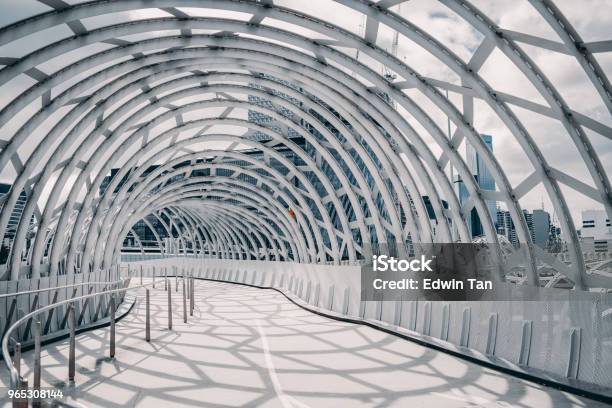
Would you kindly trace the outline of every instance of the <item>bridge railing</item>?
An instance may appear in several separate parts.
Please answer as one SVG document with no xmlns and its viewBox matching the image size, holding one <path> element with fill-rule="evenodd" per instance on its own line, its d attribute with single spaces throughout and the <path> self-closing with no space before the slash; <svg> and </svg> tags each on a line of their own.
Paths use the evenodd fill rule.
<svg viewBox="0 0 612 408">
<path fill-rule="evenodd" d="M 4 334 L 10 325 L 18 318 L 31 311 L 55 302 L 103 290 L 105 285 L 119 280 L 120 271 L 116 268 L 88 273 L 79 273 L 49 276 L 39 278 L 21 279 L 13 281 L 0 281 L 0 321 L 0 337 Z M 45 321 L 45 334 L 55 331 L 62 322 L 56 313 Z M 94 316 L 94 311 L 83 315 L 82 324 L 92 323 Z M 78 313 L 82 309 L 83 303 L 79 302 L 77 306 Z M 25 331 L 19 335 L 29 336 L 29 332 Z M 20 337 L 20 340 L 24 341 L 28 339 Z"/>
<path fill-rule="evenodd" d="M 110 282 L 89 282 L 10 293 L 0 295 L 0 302 L 6 302 L 6 309 L 2 312 L 4 326 L 0 337 L 5 337 L 11 324 L 22 316 L 47 305 L 56 303 L 64 298 L 73 299 L 77 298 L 79 292 L 87 291 L 88 295 L 99 291 L 95 289 L 101 287 L 103 292 L 106 288 L 121 284 L 122 280 Z M 88 307 L 90 301 L 77 302 L 76 307 L 79 326 L 94 322 L 108 315 L 107 310 L 103 308 L 101 303 L 96 306 Z M 59 310 L 51 309 L 45 316 L 41 316 L 42 330 L 42 335 L 48 335 L 65 328 L 66 322 L 65 313 Z M 32 339 L 31 328 L 32 320 L 30 319 L 24 327 L 14 333 L 14 337 L 22 342 Z M 40 302 L 43 297 L 47 298 L 44 304 Z M 25 310 L 20 307 L 25 306 Z"/>
<path fill-rule="evenodd" d="M 537 378 L 543 378 L 579 389 L 593 389 L 612 395 L 612 294 L 538 287 L 532 301 L 440 301 L 414 300 L 398 302 L 392 301 L 361 301 L 361 265 L 331 265 L 257 261 L 183 258 L 168 258 L 163 260 L 130 263 L 131 274 L 162 274 L 175 268 L 184 268 L 200 278 L 238 283 L 261 287 L 273 287 L 287 294 L 304 305 L 354 320 L 367 322 L 435 346 L 519 373 L 526 373 Z M 507 283 L 508 290 L 520 290 L 521 286 Z"/>
<path fill-rule="evenodd" d="M 96 315 L 102 306 L 107 312 L 110 333 L 109 340 L 109 354 L 111 358 L 115 357 L 115 336 L 117 312 L 117 306 L 122 303 L 128 293 L 133 295 L 132 304 L 144 296 L 145 308 L 145 320 L 144 337 L 147 342 L 151 342 L 150 323 L 150 294 L 149 287 L 154 287 L 160 283 L 154 273 L 151 282 L 141 284 L 129 287 L 131 279 L 128 277 L 115 282 L 107 282 L 106 285 L 118 287 L 54 302 L 31 311 L 18 319 L 8 327 L 2 339 L 2 356 L 10 376 L 10 390 L 29 390 L 28 379 L 21 376 L 22 350 L 25 345 L 34 347 L 34 364 L 32 390 L 40 390 L 42 368 L 41 359 L 41 348 L 44 337 L 43 320 L 44 315 L 62 314 L 63 328 L 68 327 L 67 332 L 69 339 L 68 380 L 74 382 L 76 362 L 75 353 L 77 339 L 76 335 L 82 315 L 97 302 Z M 193 317 L 195 288 L 193 277 L 187 274 L 185 270 L 177 270 L 175 276 L 176 282 L 180 279 L 182 283 L 183 307 L 183 320 L 186 324 L 188 314 Z M 168 329 L 172 329 L 172 283 L 171 276 L 166 276 L 163 280 L 164 289 L 168 292 L 167 298 Z M 60 290 L 85 284 L 78 284 L 61 287 L 4 295 L 4 297 L 17 296 L 48 291 Z M 18 333 L 25 327 L 31 334 L 31 340 L 25 343 L 21 343 Z M 13 407 L 27 407 L 29 402 L 27 398 L 18 398 L 13 398 Z M 84 306 L 79 314 L 77 307 L 81 302 Z M 137 294 L 143 287 L 146 292 Z M 38 405 L 38 401 L 33 399 L 34 405 Z M 186 306 L 189 298 L 189 312 Z M 133 273 L 128 269 L 127 275 Z M 63 314 L 57 310 L 64 310 Z M 175 290 L 178 290 L 178 283 Z M 88 283 L 92 285 L 98 283 Z"/>
</svg>

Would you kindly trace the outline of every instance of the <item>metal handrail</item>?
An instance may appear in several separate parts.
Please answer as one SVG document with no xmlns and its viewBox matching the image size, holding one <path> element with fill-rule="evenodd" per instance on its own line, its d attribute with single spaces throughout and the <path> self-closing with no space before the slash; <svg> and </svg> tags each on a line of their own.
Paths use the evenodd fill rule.
<svg viewBox="0 0 612 408">
<path fill-rule="evenodd" d="M 19 384 L 19 374 L 16 368 L 13 366 L 8 346 L 8 340 L 12 333 L 17 327 L 31 318 L 48 310 L 54 309 L 62 305 L 69 304 L 81 300 L 107 294 L 111 294 L 136 289 L 150 285 L 151 284 L 147 284 L 134 287 L 129 287 L 109 290 L 81 296 L 57 302 L 43 307 L 27 314 L 14 322 L 8 329 L 2 340 L 2 355 L 6 365 L 10 373 L 10 385 L 14 390 Z"/>
<path fill-rule="evenodd" d="M 123 278 L 116 281 L 106 282 L 87 282 L 75 284 L 46 288 L 19 292 L 15 292 L 4 294 L 0 294 L 0 299 L 10 297 L 43 292 L 56 290 L 73 287 L 79 286 L 92 285 L 107 285 L 116 283 L 120 283 L 122 281 L 126 280 L 126 278 Z"/>
<path fill-rule="evenodd" d="M 17 329 L 20 325 L 31 319 L 35 316 L 63 305 L 71 305 L 76 302 L 87 299 L 105 295 L 110 295 L 144 288 L 151 286 L 155 287 L 155 273 L 152 282 L 136 286 L 119 288 L 85 295 L 57 302 L 40 308 L 25 315 L 13 323 L 7 330 L 2 340 L 2 355 L 10 375 L 10 386 L 13 390 L 22 387 L 20 373 L 13 363 L 9 349 L 9 340 L 13 331 Z M 193 276 L 186 276 L 189 280 L 187 290 L 185 290 L 185 281 L 186 277 L 184 271 L 182 275 L 183 283 L 183 312 L 185 323 L 187 319 L 185 296 L 191 297 L 190 308 L 190 315 L 193 315 L 193 301 L 194 291 Z M 111 357 L 114 357 L 114 320 L 115 306 L 114 297 L 111 296 Z M 147 315 L 146 313 L 146 341 L 150 341 L 149 315 L 149 294 L 147 288 L 146 293 L 147 306 L 146 304 Z M 169 328 L 171 328 L 171 283 L 166 276 L 166 290 L 168 291 L 169 315 Z M 75 342 L 75 328 L 73 323 L 70 327 L 70 332 L 71 342 Z M 106 282 L 106 284 L 114 284 L 122 282 L 128 279 L 122 279 L 118 281 Z M 40 346 L 40 333 L 38 329 L 37 345 Z M 71 370 L 74 370 L 74 356 L 71 356 L 72 364 Z M 16 343 L 16 349 L 20 349 L 20 343 Z"/>
</svg>

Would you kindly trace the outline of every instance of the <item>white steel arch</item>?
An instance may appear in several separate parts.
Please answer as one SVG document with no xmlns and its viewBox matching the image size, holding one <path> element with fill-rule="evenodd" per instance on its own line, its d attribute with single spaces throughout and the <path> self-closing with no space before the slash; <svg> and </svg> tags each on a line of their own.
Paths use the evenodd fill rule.
<svg viewBox="0 0 612 408">
<path fill-rule="evenodd" d="M 601 205 L 612 219 L 612 194 L 608 172 L 585 130 L 612 139 L 608 121 L 584 116 L 568 105 L 549 78 L 521 47 L 523 43 L 572 56 L 584 71 L 608 112 L 612 115 L 612 94 L 609 78 L 593 54 L 609 50 L 607 44 L 588 45 L 551 0 L 529 1 L 561 40 L 557 42 L 503 29 L 471 3 L 461 0 L 438 0 L 484 37 L 468 62 L 464 61 L 428 31 L 389 9 L 403 1 L 329 0 L 364 16 L 367 28 L 363 35 L 272 1 L 224 0 L 95 1 L 69 4 L 0 28 L 0 45 L 18 44 L 26 35 L 66 24 L 75 35 L 53 41 L 18 58 L 4 58 L 0 86 L 27 76 L 35 83 L 0 109 L 0 129 L 13 129 L 0 150 L 0 172 L 16 173 L 0 214 L 0 234 L 4 234 L 22 191 L 29 197 L 11 245 L 7 279 L 107 268 L 117 262 L 125 235 L 131 233 L 143 249 L 133 225 L 142 219 L 162 247 L 162 238 L 146 218 L 150 213 L 159 219 L 170 238 L 176 233 L 183 251 L 202 256 L 213 255 L 240 259 L 263 252 L 266 259 L 320 262 L 362 261 L 378 250 L 404 256 L 418 253 L 420 243 L 472 240 L 465 221 L 473 208 L 480 218 L 487 242 L 498 244 L 495 222 L 488 215 L 486 199 L 503 203 L 511 215 L 521 247 L 527 254 L 523 279 L 539 286 L 538 265 L 543 260 L 533 246 L 520 199 L 541 185 L 560 220 L 570 260 L 563 273 L 577 289 L 612 285 L 593 280 L 587 272 L 568 201 L 561 184 Z M 589 184 L 549 164 L 532 134 L 513 110 L 515 106 L 555 120 L 566 130 L 588 172 Z M 527 158 L 534 172 L 520 183 L 512 183 L 500 163 L 483 142 L 474 122 L 474 100 L 485 103 L 505 126 Z M 396 31 L 461 78 L 460 85 L 428 77 L 379 46 L 377 38 L 383 26 Z M 481 69 L 494 50 L 503 53 L 537 90 L 546 104 L 498 91 L 481 76 Z M 458 148 L 468 142 L 482 159 L 496 183 L 496 191 L 481 189 Z M 122 12 L 157 8 L 170 17 L 117 21 L 88 30 L 81 20 Z M 48 75 L 40 65 L 97 43 L 107 48 L 69 63 Z M 211 9 L 252 15 L 249 19 L 192 16 L 182 8 Z M 387 78 L 347 50 L 353 50 L 385 66 L 395 76 Z M 448 168 L 455 169 L 467 189 L 468 199 L 459 201 Z M 450 140 L 435 116 L 441 111 L 457 130 Z M 423 108 L 406 90 L 416 90 L 435 107 L 436 113 Z M 245 112 L 265 114 L 268 126 L 244 120 Z M 44 134 L 32 153 L 22 153 L 36 131 Z M 464 104 L 459 109 L 443 91 L 461 94 Z M 26 240 L 32 216 L 39 228 L 31 243 Z M 237 133 L 215 131 L 216 126 L 243 130 Z M 124 37 L 144 34 L 147 38 L 135 41 Z M 262 143 L 252 140 L 256 134 L 268 136 Z M 14 127 L 17 116 L 29 118 Z M 301 28 L 321 37 L 305 36 Z"/>
</svg>

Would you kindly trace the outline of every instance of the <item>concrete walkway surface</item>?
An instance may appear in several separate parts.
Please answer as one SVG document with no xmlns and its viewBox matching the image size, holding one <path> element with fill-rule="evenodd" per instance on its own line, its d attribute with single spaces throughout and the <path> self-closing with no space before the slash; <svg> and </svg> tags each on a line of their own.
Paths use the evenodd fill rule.
<svg viewBox="0 0 612 408">
<path fill-rule="evenodd" d="M 310 407 L 484 407 L 488 408 L 509 407 L 603 407 L 603 404 L 509 376 L 364 326 L 335 321 L 306 311 L 293 304 L 278 292 L 216 282 L 196 281 L 195 312 L 187 324 L 183 324 L 181 291 L 175 292 L 173 278 L 173 330 L 167 330 L 167 295 L 161 282 L 151 292 L 151 344 L 144 341 L 145 301 L 138 301 L 132 312 L 117 324 L 117 350 L 115 359 L 108 358 L 109 328 L 87 332 L 77 337 L 77 372 L 74 384 L 67 384 L 68 340 L 43 347 L 43 386 L 61 387 L 65 394 L 60 406 L 81 407 L 267 407 L 297 408 Z M 22 370 L 32 384 L 32 352 L 25 352 Z M 6 387 L 8 374 L 3 365 L 0 371 L 0 386 Z"/>
</svg>

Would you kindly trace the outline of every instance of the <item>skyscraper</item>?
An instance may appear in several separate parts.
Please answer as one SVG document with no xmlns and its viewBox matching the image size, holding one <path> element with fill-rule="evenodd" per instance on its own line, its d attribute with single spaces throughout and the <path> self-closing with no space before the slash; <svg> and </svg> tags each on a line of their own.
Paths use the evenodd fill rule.
<svg viewBox="0 0 612 408">
<path fill-rule="evenodd" d="M 481 189 L 494 191 L 496 187 L 494 179 L 486 165 L 482 157 L 478 153 L 471 143 L 466 143 L 466 162 L 474 178 Z M 472 237 L 483 235 L 484 231 L 480 218 L 476 210 L 473 208 L 467 217 L 468 224 Z M 490 218 L 494 224 L 497 220 L 497 202 L 492 200 L 484 200 L 489 213 Z M 467 189 L 464 184 L 463 180 L 457 179 L 460 203 L 462 204 L 468 200 L 469 196 Z M 492 135 L 482 134 L 481 137 L 488 149 L 493 153 L 493 144 Z"/>
<path fill-rule="evenodd" d="M 557 230 L 550 222 L 550 216 L 545 210 L 534 210 L 532 214 L 527 210 L 523 210 L 522 213 L 532 242 L 544 249 L 546 249 L 552 232 Z M 513 246 L 518 247 L 519 241 L 515 226 L 509 211 L 503 210 L 498 210 L 496 214 L 496 230 L 499 235 L 504 235 Z"/>
<path fill-rule="evenodd" d="M 542 209 L 535 209 L 532 214 L 533 232 L 533 240 L 534 244 L 539 246 L 544 249 L 546 249 L 548 245 L 550 239 L 551 231 L 551 219 L 549 213 Z"/>
<path fill-rule="evenodd" d="M 27 196 L 25 192 L 26 191 L 22 191 L 19 196 L 12 211 L 6 228 L 5 237 L 12 240 L 14 237 L 23 212 L 27 201 Z M 11 185 L 5 184 L 0 184 L 0 197 L 8 194 L 11 188 Z"/>
<path fill-rule="evenodd" d="M 264 125 L 276 131 L 282 131 L 283 127 L 271 117 L 263 113 L 256 110 L 248 110 L 248 120 L 253 123 L 260 125 Z M 248 95 L 248 101 L 253 104 L 274 110 L 285 117 L 292 118 L 295 116 L 294 112 L 284 107 L 277 106 L 267 99 L 258 96 Z M 270 79 L 292 88 L 301 93 L 301 88 L 287 81 L 278 79 L 266 74 L 258 74 L 260 78 Z M 269 90 L 274 95 L 287 100 L 301 107 L 301 102 L 298 100 L 275 90 Z M 251 133 L 250 138 L 257 141 L 263 141 L 270 140 L 270 136 L 259 131 Z M 290 126 L 287 130 L 287 137 L 295 137 L 299 136 Z M 264 90 L 264 88 L 255 84 L 250 84 L 251 87 Z M 298 121 L 302 122 L 302 118 Z"/>
<path fill-rule="evenodd" d="M 11 212 L 9 220 L 7 224 L 5 233 L 0 246 L 0 263 L 4 263 L 8 256 L 9 251 L 13 246 L 13 242 L 27 202 L 27 195 L 25 191 L 21 191 L 21 192 Z M 12 186 L 9 184 L 0 183 L 0 197 L 7 195 L 10 191 Z M 30 220 L 28 228 L 31 230 L 35 227 L 35 219 L 33 215 Z M 26 243 L 26 248 L 29 248 L 29 239 Z M 0 208 L 4 205 L 3 201 Z"/>
</svg>

